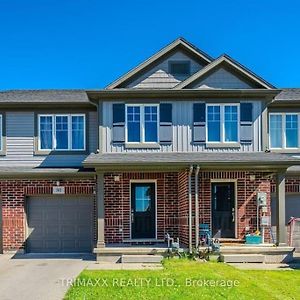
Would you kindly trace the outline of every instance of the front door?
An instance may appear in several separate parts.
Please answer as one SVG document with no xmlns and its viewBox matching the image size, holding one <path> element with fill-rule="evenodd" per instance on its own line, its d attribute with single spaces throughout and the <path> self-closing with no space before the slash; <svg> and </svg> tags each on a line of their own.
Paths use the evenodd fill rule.
<svg viewBox="0 0 300 300">
<path fill-rule="evenodd" d="M 132 239 L 149 239 L 155 238 L 156 227 L 155 226 L 155 183 L 132 183 L 131 186 L 131 235 Z"/>
<path fill-rule="evenodd" d="M 234 183 L 213 183 L 212 186 L 212 233 L 215 238 L 235 238 L 235 187 Z"/>
</svg>

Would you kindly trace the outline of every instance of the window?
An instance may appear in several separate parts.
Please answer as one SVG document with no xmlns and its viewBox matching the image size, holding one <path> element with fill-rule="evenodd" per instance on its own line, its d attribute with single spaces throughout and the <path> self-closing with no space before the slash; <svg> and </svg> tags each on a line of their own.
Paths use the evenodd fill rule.
<svg viewBox="0 0 300 300">
<path fill-rule="evenodd" d="M 270 143 L 270 148 L 276 149 L 276 148 L 280 149 L 282 148 L 286 149 L 299 148 L 299 114 L 287 113 L 273 113 L 269 115 L 269 121 Z"/>
<path fill-rule="evenodd" d="M 0 115 L 0 151 L 3 151 L 3 117 L 4 116 Z"/>
<path fill-rule="evenodd" d="M 234 142 L 238 141 L 238 107 L 236 106 L 224 106 L 224 112 L 225 116 L 224 120 L 225 132 L 224 131 L 225 135 L 224 141 L 227 142 Z"/>
<path fill-rule="evenodd" d="M 38 119 L 39 125 L 39 150 L 49 150 L 47 151 L 55 150 L 59 151 L 68 150 L 85 150 L 85 115 L 80 114 L 64 115 L 58 115 L 39 115 Z"/>
<path fill-rule="evenodd" d="M 126 128 L 127 132 L 126 137 L 126 142 L 131 143 L 154 143 L 158 142 L 158 105 L 147 105 L 126 105 Z"/>
<path fill-rule="evenodd" d="M 207 118 L 208 122 L 208 141 L 211 142 L 220 142 L 221 140 L 221 130 L 220 126 L 221 122 L 220 113 L 220 106 L 208 106 L 208 114 Z"/>
<path fill-rule="evenodd" d="M 290 115 L 286 115 L 286 148 L 297 148 L 298 146 L 298 116 L 296 115 L 292 115 L 288 114 Z"/>
<path fill-rule="evenodd" d="M 238 136 L 239 132 L 238 133 L 239 113 L 239 106 L 235 104 L 217 105 L 213 104 L 213 105 L 208 104 L 207 107 L 207 142 L 221 142 L 225 143 L 238 142 L 239 138 Z"/>
<path fill-rule="evenodd" d="M 176 76 L 185 76 L 190 75 L 190 61 L 170 61 L 169 64 L 169 73 Z"/>
</svg>

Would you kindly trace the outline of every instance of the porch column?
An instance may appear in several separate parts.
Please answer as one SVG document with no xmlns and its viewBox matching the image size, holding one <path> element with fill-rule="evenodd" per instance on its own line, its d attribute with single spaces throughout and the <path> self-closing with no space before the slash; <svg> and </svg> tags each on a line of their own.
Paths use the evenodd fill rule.
<svg viewBox="0 0 300 300">
<path fill-rule="evenodd" d="M 101 248 L 105 247 L 105 240 L 104 231 L 105 223 L 104 225 L 105 220 L 104 201 L 104 173 L 97 173 L 97 232 L 98 230 L 97 239 L 97 248 Z"/>
<path fill-rule="evenodd" d="M 285 219 L 285 179 L 286 175 L 285 172 L 281 171 L 277 173 L 276 190 L 276 241 L 277 245 L 286 245 L 287 241 L 286 225 L 285 224 L 286 220 Z"/>
</svg>

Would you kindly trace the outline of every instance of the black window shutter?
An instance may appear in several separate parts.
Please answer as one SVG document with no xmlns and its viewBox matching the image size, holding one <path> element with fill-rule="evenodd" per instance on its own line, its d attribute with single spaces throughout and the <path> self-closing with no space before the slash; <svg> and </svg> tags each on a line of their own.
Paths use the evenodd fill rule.
<svg viewBox="0 0 300 300">
<path fill-rule="evenodd" d="M 193 108 L 193 142 L 204 143 L 206 139 L 206 104 L 204 103 L 194 103 Z"/>
<path fill-rule="evenodd" d="M 113 104 L 113 142 L 116 143 L 124 143 L 125 141 L 125 104 L 119 103 L 115 104 Z"/>
<path fill-rule="evenodd" d="M 240 106 L 241 113 L 240 117 L 240 121 L 243 122 L 253 122 L 253 104 L 251 103 L 241 103 Z"/>
<path fill-rule="evenodd" d="M 173 136 L 172 119 L 172 104 L 170 103 L 161 103 L 160 106 L 160 116 L 159 133 L 159 137 L 160 143 L 168 143 L 166 144 L 172 143 Z"/>
<path fill-rule="evenodd" d="M 253 103 L 247 102 L 243 103 L 240 103 L 240 142 L 243 143 L 252 143 L 253 139 Z"/>
</svg>

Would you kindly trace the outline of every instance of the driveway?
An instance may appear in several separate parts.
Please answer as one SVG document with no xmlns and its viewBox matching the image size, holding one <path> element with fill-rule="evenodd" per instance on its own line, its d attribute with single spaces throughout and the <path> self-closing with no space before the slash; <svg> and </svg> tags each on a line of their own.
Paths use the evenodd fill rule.
<svg viewBox="0 0 300 300">
<path fill-rule="evenodd" d="M 1 300 L 11 300 L 16 299 L 21 300 L 25 299 L 38 300 L 51 300 L 62 299 L 69 287 L 66 283 L 68 279 L 76 278 L 78 274 L 90 264 L 93 263 L 93 257 L 88 255 L 86 256 L 79 255 L 57 256 L 45 256 L 28 254 L 15 256 L 15 258 L 8 254 L 0 255 L 0 296 Z"/>
</svg>

